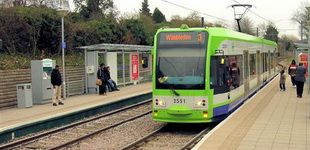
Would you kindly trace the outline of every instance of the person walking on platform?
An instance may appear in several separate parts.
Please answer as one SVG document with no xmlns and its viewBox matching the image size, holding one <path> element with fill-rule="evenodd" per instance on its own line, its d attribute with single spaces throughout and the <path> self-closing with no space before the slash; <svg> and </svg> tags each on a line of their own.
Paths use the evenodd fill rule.
<svg viewBox="0 0 310 150">
<path fill-rule="evenodd" d="M 53 106 L 57 106 L 57 101 L 58 103 L 58 105 L 64 105 L 64 103 L 62 101 L 61 96 L 61 92 L 62 78 L 59 70 L 59 66 L 57 64 L 53 70 L 52 69 L 51 76 L 51 83 L 53 86 L 53 97 L 52 95 Z"/>
<path fill-rule="evenodd" d="M 106 87 L 107 79 L 107 75 L 106 71 L 105 64 L 101 63 L 103 64 L 100 64 L 100 67 L 97 72 L 97 79 L 99 79 L 103 82 L 102 83 L 99 87 L 99 95 L 103 95 L 106 96 L 107 94 L 106 95 L 107 91 Z"/>
<path fill-rule="evenodd" d="M 280 76 L 280 91 L 283 91 L 281 90 L 285 91 L 286 90 L 285 85 L 286 75 L 283 73 L 286 71 L 282 70 L 281 69 Z"/>
<path fill-rule="evenodd" d="M 111 79 L 110 72 L 110 67 L 109 66 L 105 67 L 107 68 L 107 74 L 108 80 L 107 84 L 109 89 L 109 92 L 115 91 L 119 91 L 119 89 L 118 89 L 115 81 Z"/>
<path fill-rule="evenodd" d="M 299 65 L 296 69 L 296 74 L 295 79 L 297 87 L 297 97 L 302 98 L 304 83 L 305 81 L 306 83 L 305 73 L 306 75 L 306 68 L 302 66 L 304 65 L 301 63 L 299 63 Z"/>
<path fill-rule="evenodd" d="M 296 85 L 296 83 L 294 79 L 296 75 L 296 70 L 297 66 L 295 60 L 292 60 L 291 64 L 288 69 L 288 72 L 291 77 L 291 81 L 293 86 L 295 87 Z"/>
</svg>

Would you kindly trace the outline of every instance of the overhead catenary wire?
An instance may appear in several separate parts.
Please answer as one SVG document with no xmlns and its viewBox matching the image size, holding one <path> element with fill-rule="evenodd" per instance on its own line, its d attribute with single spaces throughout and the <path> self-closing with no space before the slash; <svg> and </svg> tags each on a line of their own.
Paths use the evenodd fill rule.
<svg viewBox="0 0 310 150">
<path fill-rule="evenodd" d="M 224 21 L 228 21 L 230 20 L 223 19 L 209 14 L 195 10 L 184 6 L 182 6 L 178 4 L 170 2 L 166 0 L 162 0 L 162 1 L 170 4 L 181 8 L 195 12 L 197 12 L 204 15 L 217 19 Z"/>
<path fill-rule="evenodd" d="M 267 21 L 267 22 L 272 24 L 272 22 L 267 19 L 266 19 L 258 14 L 254 12 L 251 10 L 248 11 L 252 13 L 253 13 L 253 14 L 262 19 L 266 21 Z M 239 4 L 242 4 L 238 2 L 239 1 L 233 0 L 234 1 Z"/>
</svg>

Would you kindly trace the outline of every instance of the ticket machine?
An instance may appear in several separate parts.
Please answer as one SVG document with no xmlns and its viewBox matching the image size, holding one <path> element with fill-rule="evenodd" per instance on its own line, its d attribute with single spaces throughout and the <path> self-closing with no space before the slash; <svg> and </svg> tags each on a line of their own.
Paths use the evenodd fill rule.
<svg viewBox="0 0 310 150">
<path fill-rule="evenodd" d="M 55 60 L 48 59 L 45 59 L 41 60 L 35 60 L 31 61 L 31 76 L 32 92 L 33 104 L 42 104 L 51 102 L 52 98 L 53 90 L 51 82 L 51 73 L 53 69 L 55 66 Z"/>
</svg>

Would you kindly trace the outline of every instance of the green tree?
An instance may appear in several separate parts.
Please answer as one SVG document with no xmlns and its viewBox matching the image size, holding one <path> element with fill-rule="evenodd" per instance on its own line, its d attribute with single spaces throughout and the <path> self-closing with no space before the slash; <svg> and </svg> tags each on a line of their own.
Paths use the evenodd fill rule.
<svg viewBox="0 0 310 150">
<path fill-rule="evenodd" d="M 27 52 L 32 50 L 32 41 L 30 37 L 32 37 L 33 32 L 31 30 L 31 26 L 28 24 L 26 19 L 18 12 L 16 8 L 4 8 L 0 10 L 0 37 L 3 41 L 3 47 L 4 51 L 10 54 L 23 53 L 27 53 Z"/>
<path fill-rule="evenodd" d="M 186 24 L 190 27 L 199 27 L 201 26 L 201 22 L 199 14 L 195 12 L 190 13 L 186 18 L 184 18 L 180 17 L 179 15 L 175 15 L 171 17 L 170 26 L 171 27 L 179 28 L 182 24 Z"/>
<path fill-rule="evenodd" d="M 142 8 L 140 9 L 140 13 L 145 15 L 148 16 L 152 16 L 152 14 L 150 12 L 148 1 L 149 0 L 143 0 L 142 4 Z"/>
<path fill-rule="evenodd" d="M 128 19 L 122 19 L 120 22 L 121 25 L 123 29 L 123 31 L 125 31 L 123 40 L 125 44 L 131 44 L 148 45 L 152 45 L 153 43 L 153 38 L 157 30 L 155 22 L 153 21 L 151 17 L 143 15 L 144 14 L 137 15 L 137 14 Z"/>
<path fill-rule="evenodd" d="M 152 15 L 154 21 L 156 22 L 154 23 L 161 23 L 166 21 L 165 15 L 157 8 L 156 7 L 153 13 L 153 17 Z"/>
<path fill-rule="evenodd" d="M 75 6 L 76 6 L 76 10 L 81 13 L 82 16 L 87 19 L 92 18 L 104 18 L 104 16 L 109 10 L 114 8 L 114 5 L 113 0 L 74 0 Z"/>
<path fill-rule="evenodd" d="M 273 25 L 269 24 L 267 28 L 266 33 L 264 36 L 265 39 L 273 41 L 277 43 L 278 43 L 278 36 L 279 32 L 278 31 Z"/>
</svg>

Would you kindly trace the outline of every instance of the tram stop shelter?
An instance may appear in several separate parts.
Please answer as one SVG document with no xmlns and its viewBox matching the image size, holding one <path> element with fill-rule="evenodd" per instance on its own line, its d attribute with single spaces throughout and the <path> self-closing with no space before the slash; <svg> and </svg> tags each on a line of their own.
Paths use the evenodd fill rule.
<svg viewBox="0 0 310 150">
<path fill-rule="evenodd" d="M 99 90 L 94 81 L 97 79 L 97 72 L 100 64 L 105 62 L 105 65 L 110 67 L 110 74 L 112 79 L 120 86 L 124 86 L 130 84 L 135 84 L 139 82 L 151 81 L 152 69 L 152 59 L 151 50 L 154 48 L 151 46 L 133 45 L 121 44 L 109 44 L 105 43 L 101 44 L 77 47 L 84 50 L 85 58 L 85 79 L 86 93 L 98 93 Z"/>
</svg>

